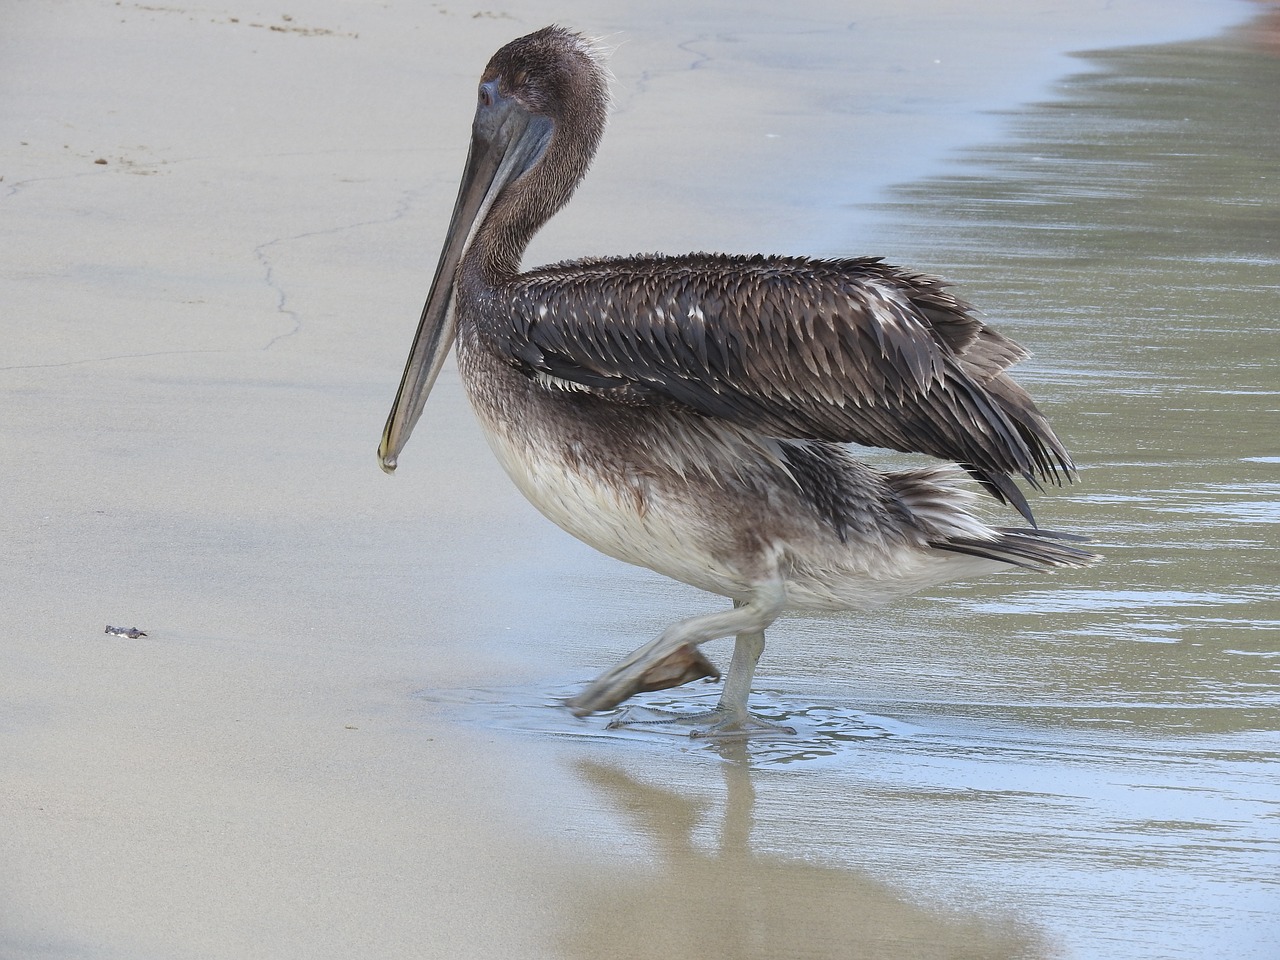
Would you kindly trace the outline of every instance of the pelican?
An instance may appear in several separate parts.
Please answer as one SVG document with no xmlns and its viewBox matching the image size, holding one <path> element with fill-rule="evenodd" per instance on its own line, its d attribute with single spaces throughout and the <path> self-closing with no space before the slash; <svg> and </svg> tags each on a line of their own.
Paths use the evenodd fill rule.
<svg viewBox="0 0 1280 960">
<path fill-rule="evenodd" d="M 603 56 L 582 36 L 553 25 L 508 43 L 493 56 L 481 76 L 469 154 L 441 255 L 378 453 L 383 469 L 392 473 L 452 344 L 460 376 L 491 449 L 518 488 L 550 521 L 602 552 L 732 600 L 733 608 L 680 620 L 595 680 L 568 703 L 577 716 L 611 709 L 638 692 L 719 675 L 698 647 L 713 638 L 737 638 L 719 703 L 694 733 L 727 737 L 752 735 L 761 725 L 748 711 L 749 692 L 767 628 L 786 610 L 866 610 L 950 580 L 1020 567 L 1038 570 L 1086 565 L 1094 556 L 1067 541 L 1083 539 L 1038 529 L 1015 476 L 1034 488 L 1073 477 L 1073 460 L 1030 398 L 1004 371 L 1028 352 L 981 322 L 940 280 L 868 258 L 832 260 L 710 254 L 580 259 L 521 272 L 521 259 L 531 238 L 571 197 L 589 167 L 604 130 L 609 101 Z M 849 443 L 928 455 L 944 463 L 885 472 L 854 458 Z M 993 527 L 976 510 L 980 489 L 1019 511 L 1030 527 Z"/>
</svg>

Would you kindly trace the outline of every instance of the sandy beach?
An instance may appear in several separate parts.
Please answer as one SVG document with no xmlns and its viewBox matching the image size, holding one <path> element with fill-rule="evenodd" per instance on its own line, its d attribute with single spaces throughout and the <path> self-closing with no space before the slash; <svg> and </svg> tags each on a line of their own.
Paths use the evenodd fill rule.
<svg viewBox="0 0 1280 960">
<path fill-rule="evenodd" d="M 769 805 L 816 794 L 802 778 L 758 782 L 729 760 L 685 768 L 678 788 L 647 776 L 689 753 L 688 745 L 609 741 L 607 757 L 582 748 L 553 701 L 708 597 L 598 556 L 549 525 L 509 486 L 472 421 L 452 367 L 447 368 L 394 478 L 379 472 L 374 453 L 444 233 L 466 149 L 475 81 L 490 54 L 505 42 L 554 20 L 606 39 L 613 52 L 615 111 L 601 152 L 577 199 L 535 240 L 528 263 L 597 254 L 706 249 L 831 255 L 894 252 L 855 248 L 887 187 L 931 174 L 958 148 L 1000 135 L 1000 112 L 1045 96 L 1053 79 L 1081 67 L 1068 52 L 1209 36 L 1253 13 L 1238 2 L 941 2 L 712 5 L 532 2 L 516 6 L 320 0 L 289 6 L 69 1 L 11 9 L 0 42 L 0 217 L 8 251 L 0 265 L 0 491 L 0 612 L 0 958 L 52 958 L 1019 957 L 1055 955 L 1054 939 L 1019 907 L 978 888 L 957 897 L 849 868 L 815 829 L 812 848 L 797 856 L 794 837 L 751 834 Z M 105 635 L 106 624 L 142 628 L 145 639 Z"/>
</svg>

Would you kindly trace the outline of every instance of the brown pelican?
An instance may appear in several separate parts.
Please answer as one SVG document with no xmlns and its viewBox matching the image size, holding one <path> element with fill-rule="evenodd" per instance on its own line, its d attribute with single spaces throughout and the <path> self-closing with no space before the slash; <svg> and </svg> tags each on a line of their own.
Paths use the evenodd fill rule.
<svg viewBox="0 0 1280 960">
<path fill-rule="evenodd" d="M 1010 569 L 1082 566 L 1093 556 L 1062 541 L 1074 538 L 1039 530 L 1012 476 L 1035 486 L 1073 476 L 1072 460 L 1028 395 L 1004 371 L 1027 352 L 977 319 L 940 281 L 868 258 L 841 260 L 703 254 L 577 260 L 521 272 L 521 257 L 533 235 L 569 200 L 592 160 L 606 122 L 607 72 L 590 41 L 554 25 L 509 43 L 493 55 L 480 80 L 470 151 L 441 257 L 378 454 L 384 469 L 392 472 L 454 340 L 462 382 L 494 453 L 523 494 L 559 527 L 608 554 L 733 600 L 733 609 L 681 620 L 590 684 L 570 705 L 579 716 L 613 707 L 640 690 L 659 689 L 717 673 L 697 646 L 715 638 L 737 636 L 731 667 L 708 733 L 739 736 L 753 727 L 746 701 L 767 628 L 784 610 L 868 609 L 951 579 Z M 849 442 L 931 455 L 948 463 L 894 473 L 873 469 L 850 455 Z M 994 528 L 978 517 L 966 472 L 991 495 L 1021 511 L 1031 528 Z"/>
</svg>

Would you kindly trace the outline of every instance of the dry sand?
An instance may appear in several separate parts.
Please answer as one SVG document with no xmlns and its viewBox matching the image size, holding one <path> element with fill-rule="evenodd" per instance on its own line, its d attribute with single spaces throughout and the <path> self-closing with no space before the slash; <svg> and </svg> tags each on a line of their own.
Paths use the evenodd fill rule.
<svg viewBox="0 0 1280 960">
<path fill-rule="evenodd" d="M 0 488 L 4 495 L 0 586 L 0 957 L 782 957 L 786 955 L 993 956 L 1038 952 L 1037 934 L 918 906 L 857 873 L 750 853 L 731 810 L 718 854 L 689 841 L 698 806 L 621 770 L 570 759 L 557 744 L 443 720 L 433 692 L 578 682 L 662 624 L 645 591 L 665 589 L 568 541 L 516 497 L 485 449 L 447 372 L 394 480 L 378 472 L 373 450 L 402 365 L 464 156 L 474 79 L 502 42 L 554 19 L 614 41 L 617 111 L 600 158 L 578 200 L 538 239 L 529 259 L 689 248 L 855 254 L 861 204 L 889 183 L 925 173 L 951 149 L 997 128 L 988 112 L 1039 96 L 1073 50 L 1207 33 L 1243 11 L 1232 2 L 941 2 L 712 5 L 561 2 L 487 8 L 466 4 L 315 2 L 279 6 L 67 1 L 10 8 L 0 39 L 0 215 L 6 250 L 0 269 Z M 586 607 L 611 636 L 562 631 L 563 611 Z M 144 628 L 145 640 L 104 636 L 106 623 Z"/>
</svg>

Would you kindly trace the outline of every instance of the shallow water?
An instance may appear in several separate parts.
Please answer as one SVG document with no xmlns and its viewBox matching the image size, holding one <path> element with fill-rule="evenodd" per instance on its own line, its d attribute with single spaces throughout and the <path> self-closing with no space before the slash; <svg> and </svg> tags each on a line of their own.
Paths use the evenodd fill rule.
<svg viewBox="0 0 1280 960">
<path fill-rule="evenodd" d="M 788 620 L 772 628 L 754 704 L 764 716 L 787 718 L 799 734 L 725 748 L 654 729 L 606 730 L 606 717 L 577 722 L 555 707 L 569 684 L 420 695 L 447 715 L 546 745 L 589 789 L 550 820 L 573 823 L 574 841 L 644 866 L 646 879 L 599 890 L 568 917 L 566 951 L 577 957 L 606 937 L 625 956 L 864 956 L 1280 957 L 1280 594 L 1280 377 L 1275 369 L 1280 323 L 1280 126 L 1274 109 L 1280 64 L 1264 22 L 1214 41 L 1090 54 L 1050 100 L 1007 116 L 1007 137 L 959 156 L 946 175 L 901 187 L 873 211 L 851 210 L 859 232 L 820 254 L 871 248 L 953 279 L 996 325 L 1035 350 L 1022 375 L 1081 464 L 1080 483 L 1034 499 L 1043 525 L 1095 536 L 1106 563 L 1050 578 L 1014 574 L 917 597 L 876 617 L 818 616 Z M 576 554 L 550 562 L 569 600 L 604 604 L 555 644 L 591 665 L 611 655 L 598 635 L 618 636 L 690 613 L 696 595 L 644 577 L 620 599 L 592 561 Z M 646 702 L 686 708 L 714 702 L 715 687 L 693 687 Z"/>
</svg>

